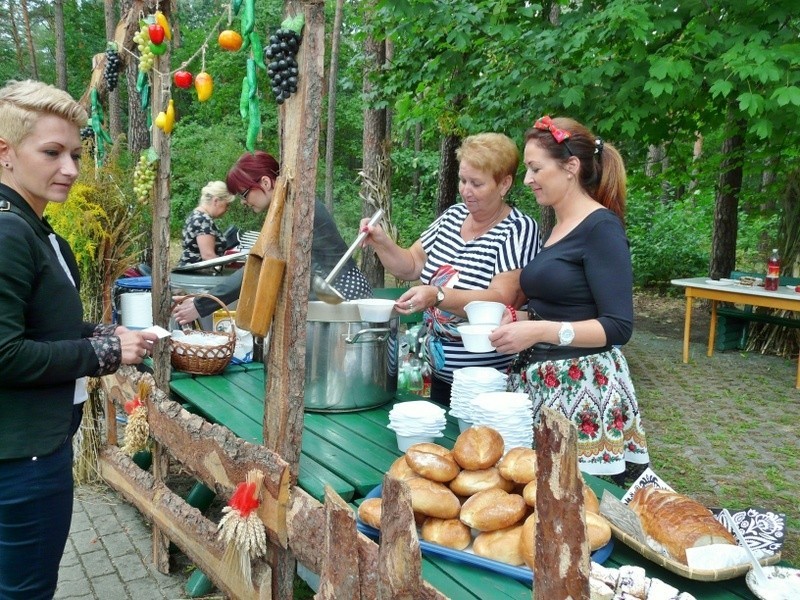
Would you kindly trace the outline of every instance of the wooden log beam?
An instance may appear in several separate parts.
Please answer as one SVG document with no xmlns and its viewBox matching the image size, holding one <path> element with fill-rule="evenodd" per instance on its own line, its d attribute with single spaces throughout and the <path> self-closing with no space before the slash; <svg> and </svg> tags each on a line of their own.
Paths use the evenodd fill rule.
<svg viewBox="0 0 800 600">
<path fill-rule="evenodd" d="M 254 590 L 239 582 L 239 578 L 231 577 L 227 567 L 223 561 L 224 545 L 216 539 L 216 524 L 205 518 L 197 509 L 190 506 L 181 498 L 155 479 L 151 474 L 140 469 L 123 453 L 116 447 L 105 447 L 100 456 L 101 476 L 148 519 L 183 551 L 214 583 L 223 593 L 234 598 L 251 598 L 259 596 L 262 583 L 270 581 L 269 565 L 262 561 L 254 561 L 253 568 Z"/>
<path fill-rule="evenodd" d="M 346 503 L 330 486 L 325 486 L 325 541 L 320 586 L 315 598 L 319 600 L 361 600 L 358 545 L 359 541 L 353 511 Z"/>
<path fill-rule="evenodd" d="M 587 540 L 583 496 L 583 479 L 578 469 L 577 448 L 577 430 L 567 419 L 552 409 L 543 408 L 540 424 L 534 432 L 537 462 L 536 516 L 534 583 L 534 600 L 575 599 L 589 598 L 590 557 Z"/>
<path fill-rule="evenodd" d="M 420 597 L 419 590 L 422 584 L 421 569 L 421 555 L 418 537 L 412 509 L 410 490 L 405 483 L 387 475 L 383 479 L 382 496 L 381 531 L 381 543 L 379 553 L 379 564 L 378 599 L 383 600 L 414 600 Z"/>
</svg>

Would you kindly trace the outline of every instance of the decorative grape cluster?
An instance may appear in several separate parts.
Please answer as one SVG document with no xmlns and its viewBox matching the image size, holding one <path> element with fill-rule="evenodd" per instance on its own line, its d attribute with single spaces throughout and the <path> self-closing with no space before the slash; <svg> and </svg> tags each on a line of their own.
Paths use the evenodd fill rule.
<svg viewBox="0 0 800 600">
<path fill-rule="evenodd" d="M 93 140 L 95 137 L 95 133 L 93 128 L 89 125 L 80 129 L 80 134 L 81 140 Z"/>
<path fill-rule="evenodd" d="M 272 91 L 278 104 L 281 104 L 297 91 L 298 75 L 298 65 L 295 57 L 299 48 L 301 37 L 296 31 L 285 28 L 279 28 L 269 39 L 269 45 L 264 51 L 265 58 L 270 60 L 267 71 L 272 83 Z"/>
<path fill-rule="evenodd" d="M 148 26 L 144 25 L 141 29 L 134 34 L 133 40 L 137 45 L 140 55 L 138 67 L 139 71 L 147 73 L 152 69 L 155 60 L 155 56 L 150 48 L 150 39 L 148 31 Z"/>
<path fill-rule="evenodd" d="M 113 91 L 117 88 L 119 72 L 121 65 L 121 60 L 115 44 L 110 44 L 106 51 L 106 60 L 103 77 L 107 83 L 108 91 Z"/>
<path fill-rule="evenodd" d="M 144 152 L 140 157 L 134 169 L 134 189 L 137 199 L 141 203 L 146 203 L 149 199 L 152 188 L 155 181 L 156 174 L 155 170 Z"/>
</svg>

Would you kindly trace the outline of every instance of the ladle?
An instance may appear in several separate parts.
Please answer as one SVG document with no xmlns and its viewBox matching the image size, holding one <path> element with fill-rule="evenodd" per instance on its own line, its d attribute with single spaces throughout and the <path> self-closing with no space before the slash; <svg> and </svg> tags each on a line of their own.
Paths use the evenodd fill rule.
<svg viewBox="0 0 800 600">
<path fill-rule="evenodd" d="M 368 231 L 361 231 L 357 237 L 328 275 L 324 278 L 315 272 L 312 277 L 312 288 L 315 293 L 317 298 L 329 304 L 338 304 L 345 300 L 341 294 L 331 283 L 338 275 L 344 265 L 367 236 Z M 366 227 L 370 227 L 378 223 L 384 213 L 383 209 L 378 209 L 371 217 Z"/>
</svg>

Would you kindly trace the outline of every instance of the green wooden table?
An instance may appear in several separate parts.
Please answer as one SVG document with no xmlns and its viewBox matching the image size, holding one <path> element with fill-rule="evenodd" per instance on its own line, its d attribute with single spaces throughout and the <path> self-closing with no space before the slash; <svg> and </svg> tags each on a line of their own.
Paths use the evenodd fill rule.
<svg viewBox="0 0 800 600">
<path fill-rule="evenodd" d="M 378 485 L 391 464 L 400 455 L 394 432 L 387 428 L 389 411 L 394 403 L 373 409 L 347 413 L 305 413 L 298 482 L 301 488 L 320 501 L 324 499 L 324 485 L 330 485 L 346 501 L 357 502 Z M 174 372 L 170 386 L 175 398 L 191 411 L 202 415 L 210 421 L 224 425 L 240 438 L 258 444 L 263 443 L 262 430 L 265 388 L 263 364 L 229 366 L 221 375 L 196 377 Z M 530 600 L 531 588 L 506 576 L 436 557 L 425 556 L 423 562 L 423 577 L 448 597 L 460 600 L 504 599 L 508 598 Z M 647 560 L 615 539 L 615 547 L 605 566 L 637 565 L 645 568 L 649 577 L 656 577 L 701 599 L 716 600 L 744 598 L 754 600 L 742 577 L 722 582 L 710 583 L 693 581 L 678 576 Z M 606 488 L 619 497 L 623 490 L 598 478 L 587 476 L 587 480 L 600 497 Z M 436 441 L 450 448 L 459 432 L 457 423 L 450 417 L 442 439 Z M 399 392 L 397 402 L 419 398 L 414 394 Z"/>
</svg>

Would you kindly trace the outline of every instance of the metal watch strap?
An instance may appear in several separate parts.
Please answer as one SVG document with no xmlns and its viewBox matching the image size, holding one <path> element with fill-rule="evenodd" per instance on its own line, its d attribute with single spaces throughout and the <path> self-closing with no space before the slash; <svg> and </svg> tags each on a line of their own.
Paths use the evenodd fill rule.
<svg viewBox="0 0 800 600">
<path fill-rule="evenodd" d="M 444 292 L 442 287 L 440 286 L 436 286 L 437 288 L 437 297 L 435 302 L 433 306 L 438 307 L 444 299 Z"/>
</svg>

